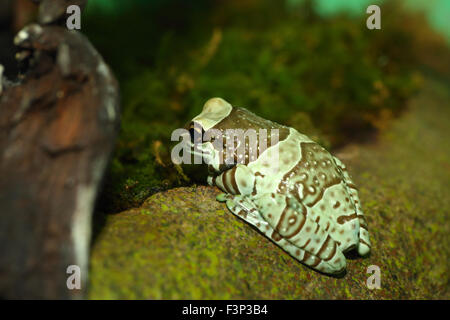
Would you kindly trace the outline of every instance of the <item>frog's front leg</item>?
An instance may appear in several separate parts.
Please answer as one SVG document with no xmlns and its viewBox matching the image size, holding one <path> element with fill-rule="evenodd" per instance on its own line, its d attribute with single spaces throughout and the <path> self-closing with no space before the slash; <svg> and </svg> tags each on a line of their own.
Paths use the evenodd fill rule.
<svg viewBox="0 0 450 320">
<path fill-rule="evenodd" d="M 229 210 L 234 214 L 252 225 L 260 230 L 267 230 L 268 223 L 262 218 L 258 211 L 256 207 L 248 197 L 240 195 L 232 195 L 223 193 L 217 196 L 217 200 L 221 202 L 225 202 Z"/>
<path fill-rule="evenodd" d="M 352 199 L 354 204 L 360 227 L 359 234 L 359 243 L 357 249 L 359 254 L 363 256 L 369 254 L 371 247 L 371 243 L 369 237 L 368 226 L 364 215 L 361 207 L 361 203 L 359 197 L 357 189 L 351 178 L 345 165 L 337 158 L 333 157 L 338 167 L 342 173 L 347 191 Z"/>
<path fill-rule="evenodd" d="M 266 223 L 260 219 L 255 206 L 245 197 L 255 191 L 255 177 L 251 169 L 246 166 L 238 163 L 236 166 L 221 173 L 220 175 L 208 177 L 208 183 L 211 185 L 215 185 L 225 192 L 217 196 L 217 200 L 221 202 L 225 202 L 230 211 L 253 225 Z"/>
<path fill-rule="evenodd" d="M 223 191 L 229 194 L 236 195 L 248 195 L 252 193 L 255 187 L 255 176 L 250 168 L 242 164 L 238 164 L 232 168 L 227 170 L 216 176 L 208 176 L 208 182 L 210 185 L 214 185 L 218 187 Z"/>
</svg>

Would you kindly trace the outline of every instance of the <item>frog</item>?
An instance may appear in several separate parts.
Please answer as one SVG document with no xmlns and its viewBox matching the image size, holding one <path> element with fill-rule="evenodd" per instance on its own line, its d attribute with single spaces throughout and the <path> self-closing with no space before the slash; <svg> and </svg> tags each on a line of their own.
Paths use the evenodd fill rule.
<svg viewBox="0 0 450 320">
<path fill-rule="evenodd" d="M 224 192 L 217 196 L 217 200 L 225 203 L 231 213 L 248 223 L 295 259 L 312 269 L 324 274 L 336 275 L 346 273 L 346 253 L 355 251 L 361 256 L 367 256 L 371 250 L 368 226 L 360 201 L 357 188 L 351 178 L 347 167 L 337 158 L 320 145 L 295 129 L 263 118 L 245 108 L 234 106 L 222 98 L 216 97 L 206 101 L 201 112 L 185 125 L 189 133 L 188 140 L 193 154 L 200 154 L 208 169 L 207 181 L 209 185 L 217 187 Z M 256 143 L 249 143 L 249 137 L 231 143 L 218 139 L 217 134 L 232 140 L 229 133 L 235 130 L 246 130 L 257 134 Z M 236 149 L 230 148 L 234 143 L 240 144 L 245 153 L 237 155 Z M 207 134 L 214 131 L 216 136 Z"/>
</svg>

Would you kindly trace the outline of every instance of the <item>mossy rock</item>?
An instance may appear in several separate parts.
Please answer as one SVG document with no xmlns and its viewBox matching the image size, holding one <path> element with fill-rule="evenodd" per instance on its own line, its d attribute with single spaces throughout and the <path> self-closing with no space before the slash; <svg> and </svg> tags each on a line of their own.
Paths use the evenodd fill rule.
<svg viewBox="0 0 450 320">
<path fill-rule="evenodd" d="M 243 221 L 231 214 L 224 205 L 216 201 L 215 196 L 221 191 L 211 187 L 200 186 L 192 188 L 178 188 L 153 195 L 140 208 L 130 210 L 108 217 L 104 233 L 100 237 L 95 245 L 92 260 L 91 298 L 198 299 L 240 299 L 321 298 L 348 297 L 352 295 L 348 287 L 348 280 L 350 280 L 358 295 L 370 295 L 370 291 L 365 287 L 366 271 L 369 261 L 357 260 L 349 262 L 349 279 L 336 279 L 321 275 L 300 264 Z"/>
<path fill-rule="evenodd" d="M 449 211 L 450 152 L 447 138 L 450 132 L 447 121 L 450 111 L 447 107 L 450 96 L 448 88 L 438 83 L 428 81 L 426 88 L 411 104 L 410 112 L 384 133 L 376 143 L 364 146 L 358 145 L 348 146 L 337 154 L 346 163 L 360 189 L 360 197 L 368 220 L 373 248 L 370 257 L 348 259 L 347 273 L 340 279 L 317 273 L 296 261 L 249 225 L 229 212 L 225 205 L 214 200 L 219 189 L 203 186 L 178 188 L 155 194 L 146 200 L 141 207 L 113 215 L 107 215 L 105 224 L 92 248 L 90 283 L 90 298 L 99 299 L 119 298 L 166 299 L 411 299 L 435 298 L 449 299 Z M 368 276 L 367 269 L 370 265 L 379 266 L 381 273 L 381 289 L 369 289 L 366 284 Z"/>
</svg>

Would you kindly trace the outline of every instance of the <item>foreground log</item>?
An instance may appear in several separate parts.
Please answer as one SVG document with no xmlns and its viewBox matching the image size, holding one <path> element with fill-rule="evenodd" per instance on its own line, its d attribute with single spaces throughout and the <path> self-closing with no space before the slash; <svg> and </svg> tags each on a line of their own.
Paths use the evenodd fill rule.
<svg viewBox="0 0 450 320">
<path fill-rule="evenodd" d="M 92 212 L 95 199 L 118 130 L 119 118 L 118 85 L 109 68 L 86 38 L 77 32 L 71 32 L 56 26 L 43 27 L 36 24 L 27 27 L 18 33 L 14 43 L 22 50 L 17 55 L 27 70 L 20 83 L 13 84 L 0 77 L 3 86 L 0 96 L 0 298 L 78 298 L 84 295 L 86 286 Z M 69 276 L 66 272 L 69 265 L 79 266 L 81 270 L 81 290 L 69 290 L 66 283 Z"/>
<path fill-rule="evenodd" d="M 80 7 L 80 8 L 84 8 L 85 4 L 86 4 L 86 0 L 33 0 L 36 2 L 40 3 L 39 9 L 38 18 L 39 23 L 44 24 L 52 24 L 59 23 L 64 25 L 65 23 L 66 12 L 67 8 L 71 5 L 76 5 Z"/>
</svg>

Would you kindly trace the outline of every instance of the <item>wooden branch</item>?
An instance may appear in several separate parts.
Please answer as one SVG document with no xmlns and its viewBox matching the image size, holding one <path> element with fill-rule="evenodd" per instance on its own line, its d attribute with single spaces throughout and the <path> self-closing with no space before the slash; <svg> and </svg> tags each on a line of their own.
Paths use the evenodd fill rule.
<svg viewBox="0 0 450 320">
<path fill-rule="evenodd" d="M 0 298 L 55 298 L 62 299 L 83 297 L 86 287 L 92 213 L 97 192 L 115 140 L 119 124 L 119 102 L 118 85 L 111 71 L 91 44 L 82 34 L 56 26 L 42 26 L 34 23 L 18 33 L 14 43 L 22 50 L 18 56 L 28 68 L 21 82 L 14 84 L 0 76 L 3 87 L 0 95 Z M 69 276 L 66 272 L 68 265 L 78 265 L 81 269 L 82 290 L 69 290 L 65 282 Z"/>
</svg>

